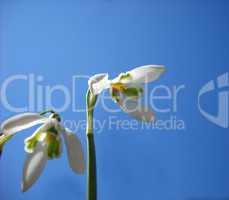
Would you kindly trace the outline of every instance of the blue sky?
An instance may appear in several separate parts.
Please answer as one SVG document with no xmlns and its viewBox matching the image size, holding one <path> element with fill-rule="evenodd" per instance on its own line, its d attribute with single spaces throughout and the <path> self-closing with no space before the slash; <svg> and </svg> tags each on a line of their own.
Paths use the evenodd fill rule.
<svg viewBox="0 0 229 200">
<path fill-rule="evenodd" d="M 218 199 L 229 197 L 229 160 L 228 156 L 229 148 L 228 128 L 222 128 L 210 122 L 201 115 L 198 109 L 197 102 L 198 92 L 203 85 L 228 71 L 228 62 L 229 40 L 228 36 L 229 2 L 225 0 L 216 1 L 212 0 L 176 0 L 172 1 L 166 0 L 97 0 L 93 1 L 71 0 L 61 1 L 43 0 L 39 1 L 29 0 L 0 0 L 0 80 L 2 86 L 6 79 L 15 75 L 27 76 L 32 73 L 36 78 L 41 75 L 44 80 L 35 82 L 35 92 L 39 86 L 46 86 L 63 85 L 69 89 L 72 102 L 61 114 L 65 120 L 85 120 L 85 113 L 72 111 L 73 95 L 77 106 L 84 107 L 87 84 L 86 79 L 82 80 L 77 84 L 75 94 L 72 91 L 72 76 L 77 75 L 86 75 L 90 76 L 96 73 L 107 72 L 113 77 L 134 67 L 146 64 L 164 64 L 167 72 L 156 82 L 149 85 L 150 89 L 162 84 L 170 88 L 183 85 L 185 87 L 177 98 L 177 112 L 157 113 L 157 119 L 165 120 L 173 116 L 185 122 L 185 129 L 181 130 L 138 129 L 133 130 L 117 129 L 104 129 L 99 133 L 95 133 L 98 164 L 98 199 L 120 200 L 133 199 L 182 200 L 207 198 Z M 25 155 L 23 148 L 23 140 L 35 129 L 31 129 L 18 135 L 6 146 L 3 157 L 0 161 L 0 200 L 25 200 L 33 198 L 34 200 L 59 199 L 85 199 L 86 183 L 86 176 L 77 176 L 69 169 L 65 152 L 60 159 L 49 162 L 42 176 L 34 186 L 25 194 L 20 193 L 20 183 Z M 23 107 L 29 105 L 28 81 L 18 81 L 9 85 L 7 92 L 7 97 L 12 106 Z M 113 116 L 118 120 L 130 120 L 125 113 L 108 113 L 98 104 L 95 114 L 97 120 L 106 120 L 109 116 Z M 216 114 L 217 110 L 217 91 L 204 97 L 203 106 L 208 112 Z M 64 103 L 63 93 L 57 92 L 52 95 L 52 103 L 58 107 Z M 5 107 L 1 95 L 0 121 L 14 114 Z M 156 101 L 158 107 L 162 108 L 167 107 L 172 108 L 174 97 L 170 100 Z M 79 129 L 77 133 L 81 139 L 86 152 L 86 146 L 84 129 Z M 41 108 L 46 109 L 44 101 L 46 96 L 42 98 Z M 116 104 L 109 101 L 108 105 L 116 109 Z M 36 102 L 39 95 L 34 96 Z"/>
</svg>

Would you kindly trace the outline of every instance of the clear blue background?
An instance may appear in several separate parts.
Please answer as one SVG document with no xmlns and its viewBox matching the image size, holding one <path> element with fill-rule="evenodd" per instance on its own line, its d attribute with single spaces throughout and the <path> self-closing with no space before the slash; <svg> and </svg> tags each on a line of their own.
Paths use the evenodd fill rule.
<svg viewBox="0 0 229 200">
<path fill-rule="evenodd" d="M 225 0 L 105 0 L 74 0 L 59 1 L 45 0 L 0 0 L 0 76 L 1 82 L 11 75 L 18 74 L 31 74 L 41 75 L 46 79 L 40 84 L 47 85 L 64 84 L 71 89 L 71 79 L 74 74 L 83 75 L 91 75 L 95 73 L 108 72 L 114 76 L 133 67 L 145 64 L 158 63 L 166 65 L 167 72 L 156 84 L 176 85 L 185 84 L 186 89 L 181 95 L 176 116 L 186 122 L 186 131 L 140 130 L 136 131 L 116 130 L 104 131 L 100 134 L 96 134 L 96 139 L 98 166 L 98 190 L 99 200 L 124 200 L 128 199 L 137 200 L 165 200 L 218 199 L 229 198 L 229 138 L 228 129 L 221 128 L 207 121 L 199 112 L 197 106 L 197 95 L 200 88 L 208 81 L 228 71 L 229 59 L 228 55 L 229 49 L 228 27 L 229 15 L 229 1 Z M 52 198 L 58 200 L 66 199 L 71 200 L 85 200 L 86 182 L 86 176 L 75 175 L 69 168 L 67 163 L 66 154 L 60 159 L 49 162 L 42 177 L 25 195 L 20 192 L 20 181 L 25 154 L 23 150 L 23 139 L 30 134 L 32 130 L 28 130 L 17 136 L 6 146 L 3 157 L 0 161 L 0 200 L 47 200 Z M 22 83 L 11 87 L 7 94 L 12 104 L 20 106 L 28 104 L 27 99 L 28 94 L 26 85 Z M 87 85 L 86 81 L 78 86 L 77 104 L 83 107 L 85 99 L 84 95 Z M 85 119 L 85 113 L 74 113 L 70 108 L 61 115 L 66 119 Z M 215 112 L 217 100 L 213 94 L 206 101 L 205 108 Z M 99 107 L 96 111 L 96 119 L 106 119 L 109 115 Z M 1 120 L 14 114 L 7 111 L 1 106 Z M 82 129 L 78 134 L 86 151 L 85 135 Z M 56 94 L 55 104 L 59 105 L 62 101 L 61 94 Z M 130 119 L 124 113 L 114 115 L 121 119 Z M 158 114 L 159 119 L 171 114 Z"/>
</svg>

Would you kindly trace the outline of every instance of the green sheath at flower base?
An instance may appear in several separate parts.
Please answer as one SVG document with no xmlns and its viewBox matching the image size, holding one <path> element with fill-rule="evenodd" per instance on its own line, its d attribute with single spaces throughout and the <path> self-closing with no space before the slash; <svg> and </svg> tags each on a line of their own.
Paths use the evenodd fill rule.
<svg viewBox="0 0 229 200">
<path fill-rule="evenodd" d="M 93 115 L 94 109 L 97 99 L 97 95 L 93 95 L 90 90 L 88 90 L 87 95 L 87 121 L 88 121 L 87 126 L 87 134 L 93 134 Z"/>
</svg>

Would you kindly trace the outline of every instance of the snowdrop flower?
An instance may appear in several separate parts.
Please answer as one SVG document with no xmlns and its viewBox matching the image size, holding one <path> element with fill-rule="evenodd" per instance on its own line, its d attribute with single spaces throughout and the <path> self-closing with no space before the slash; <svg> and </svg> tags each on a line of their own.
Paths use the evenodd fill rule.
<svg viewBox="0 0 229 200">
<path fill-rule="evenodd" d="M 55 159 L 61 156 L 62 150 L 62 135 L 67 149 L 69 164 L 73 171 L 80 174 L 84 173 L 84 161 L 82 147 L 79 139 L 69 129 L 65 128 L 61 125 L 61 119 L 59 115 L 52 111 L 51 112 L 52 114 L 48 117 L 44 116 L 50 111 L 39 114 L 37 113 L 28 113 L 20 114 L 10 118 L 4 122 L 2 124 L 0 128 L 1 132 L 0 137 L 0 148 L 18 132 L 39 124 L 41 125 L 33 134 L 33 135 L 25 139 L 25 150 L 28 154 L 27 158 L 25 162 L 23 173 L 23 178 L 21 186 L 22 191 L 25 192 L 34 184 L 41 174 L 48 160 Z"/>
<path fill-rule="evenodd" d="M 125 73 L 121 73 L 119 76 L 112 80 L 108 80 L 108 74 L 97 74 L 90 78 L 88 82 L 91 93 L 96 96 L 106 89 L 109 89 L 112 99 L 117 103 L 118 103 L 122 110 L 130 115 L 135 118 L 139 120 L 148 121 L 146 122 L 154 121 L 155 117 L 154 113 L 150 107 L 145 105 L 140 104 L 138 100 L 140 99 L 144 90 L 142 85 L 153 81 L 157 80 L 160 76 L 165 70 L 164 65 L 148 65 L 139 67 Z"/>
</svg>

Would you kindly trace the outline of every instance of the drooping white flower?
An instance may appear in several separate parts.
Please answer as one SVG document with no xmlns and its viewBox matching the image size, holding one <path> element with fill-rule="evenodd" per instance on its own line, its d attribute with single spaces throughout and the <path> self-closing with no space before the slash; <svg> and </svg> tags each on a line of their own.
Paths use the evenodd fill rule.
<svg viewBox="0 0 229 200">
<path fill-rule="evenodd" d="M 48 160 L 57 158 L 61 155 L 62 151 L 62 140 L 64 139 L 67 149 L 68 158 L 69 164 L 73 171 L 80 174 L 84 173 L 84 160 L 82 146 L 78 137 L 69 130 L 61 125 L 61 120 L 58 114 L 53 113 L 48 117 L 35 113 L 23 113 L 15 116 L 9 119 L 2 123 L 1 127 L 0 144 L 0 148 L 19 131 L 29 128 L 35 125 L 42 124 L 33 134 L 33 135 L 25 139 L 25 150 L 28 154 L 24 167 L 23 174 L 23 179 L 21 184 L 21 188 L 23 192 L 28 190 L 36 181 L 39 177 L 43 170 Z"/>
<path fill-rule="evenodd" d="M 135 118 L 139 120 L 148 121 L 146 122 L 154 121 L 155 117 L 154 113 L 150 107 L 146 105 L 139 103 L 139 100 L 142 95 L 144 89 L 143 89 L 142 85 L 153 81 L 157 80 L 160 76 L 165 70 L 164 65 L 148 65 L 139 67 L 125 73 L 121 73 L 120 75 L 112 80 L 108 80 L 108 74 L 98 74 L 91 77 L 88 82 L 90 91 L 94 95 L 98 95 L 104 90 L 109 88 L 112 99 L 117 103 L 118 103 L 122 110 L 130 115 Z"/>
</svg>

